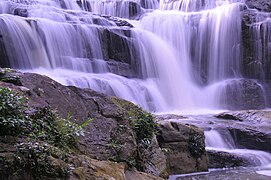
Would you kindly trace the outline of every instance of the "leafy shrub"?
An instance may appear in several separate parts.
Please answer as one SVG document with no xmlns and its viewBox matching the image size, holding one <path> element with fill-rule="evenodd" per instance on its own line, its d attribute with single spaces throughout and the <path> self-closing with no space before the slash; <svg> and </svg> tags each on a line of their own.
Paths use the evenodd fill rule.
<svg viewBox="0 0 271 180">
<path fill-rule="evenodd" d="M 0 135 L 13 135 L 20 134 L 23 130 L 25 128 L 28 126 L 26 123 L 27 120 L 24 113 L 23 112 L 25 108 L 24 103 L 25 103 L 25 99 L 24 97 L 19 95 L 19 94 L 12 91 L 8 88 L 2 88 L 1 86 L 0 91 Z"/>
<path fill-rule="evenodd" d="M 76 146 L 77 141 L 79 136 L 83 136 L 84 135 L 82 126 L 79 125 L 70 121 L 70 116 L 66 119 L 61 118 L 57 116 L 55 112 L 53 112 L 49 107 L 45 107 L 43 108 L 39 108 L 34 114 L 30 116 L 32 124 L 32 131 L 30 134 L 31 137 L 37 139 L 49 142 L 57 146 L 63 147 L 67 146 L 72 147 Z"/>
<path fill-rule="evenodd" d="M 65 158 L 65 153 L 64 153 L 57 148 L 41 142 L 37 142 L 33 141 L 35 142 L 21 143 L 16 146 L 18 156 L 17 157 L 17 164 L 14 166 L 22 167 L 31 173 L 35 178 L 36 179 L 45 179 L 43 178 L 44 176 L 51 177 L 67 177 L 70 172 L 70 167 L 66 165 L 68 164 L 62 163 L 56 163 L 53 161 L 60 162 L 64 162 Z M 52 156 L 57 153 L 62 155 L 58 157 L 57 158 L 57 159 Z"/>
<path fill-rule="evenodd" d="M 40 108 L 30 115 L 26 113 L 26 110 L 29 109 L 25 104 L 26 102 L 26 98 L 22 96 L 8 88 L 0 88 L 0 135 L 12 135 L 16 136 L 23 135 L 27 136 L 31 138 L 48 142 L 60 147 L 75 147 L 79 136 L 83 135 L 83 126 L 87 123 L 85 122 L 82 126 L 77 124 L 70 121 L 70 116 L 66 119 L 61 118 L 57 116 L 55 112 L 52 111 L 50 107 L 46 107 Z"/>
<path fill-rule="evenodd" d="M 190 153 L 195 157 L 200 157 L 205 151 L 205 145 L 203 136 L 196 134 L 190 134 L 188 145 Z"/>
<path fill-rule="evenodd" d="M 153 117 L 151 114 L 143 111 L 140 111 L 135 114 L 136 115 L 131 117 L 131 123 L 134 133 L 135 131 L 137 141 L 142 144 L 148 146 L 150 143 L 155 131 L 156 131 L 157 124 L 154 122 Z"/>
</svg>

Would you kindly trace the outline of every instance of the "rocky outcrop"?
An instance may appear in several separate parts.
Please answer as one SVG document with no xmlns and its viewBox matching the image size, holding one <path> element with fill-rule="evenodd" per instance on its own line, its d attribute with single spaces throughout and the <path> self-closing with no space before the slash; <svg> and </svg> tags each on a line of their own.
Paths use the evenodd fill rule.
<svg viewBox="0 0 271 180">
<path fill-rule="evenodd" d="M 245 167 L 253 165 L 251 162 L 244 158 L 236 155 L 225 152 L 210 150 L 208 150 L 207 153 L 208 153 L 209 163 L 208 167 L 211 168 L 223 168 L 240 167 Z"/>
<path fill-rule="evenodd" d="M 262 0 L 246 0 L 245 3 L 249 8 L 256 9 L 260 11 L 267 12 L 271 12 L 271 3 L 270 1 Z"/>
<path fill-rule="evenodd" d="M 223 88 L 220 93 L 223 94 L 220 100 L 221 104 L 225 104 L 223 108 L 235 110 L 238 109 L 238 110 L 251 109 L 262 109 L 266 107 L 264 88 L 263 87 L 257 80 L 247 79 L 235 79 L 237 80 L 232 80 L 227 83 Z"/>
<path fill-rule="evenodd" d="M 233 121 L 232 123 L 229 124 L 227 128 L 231 134 L 233 138 L 236 143 L 237 147 L 250 149 L 261 150 L 271 152 L 271 140 L 270 142 L 271 136 L 271 125 L 270 127 L 271 121 L 270 122 L 271 112 L 267 110 L 251 110 L 247 111 L 244 111 L 228 112 L 220 114 L 216 117 Z M 242 125 L 237 122 L 234 122 L 235 120 L 242 121 Z"/>
<path fill-rule="evenodd" d="M 245 77 L 263 80 L 271 78 L 271 75 L 269 70 L 271 66 L 271 58 L 270 60 L 271 50 L 269 45 L 270 41 L 269 35 L 271 30 L 271 23 L 268 19 L 271 15 L 268 13 L 262 13 L 255 10 L 256 9 L 266 12 L 270 12 L 271 10 L 270 6 L 270 2 L 264 1 L 256 1 L 250 0 L 245 3 L 250 7 L 254 9 L 244 9 L 242 13 L 243 17 L 242 18 L 242 38 L 243 50 L 242 48 L 243 54 L 243 73 Z"/>
<path fill-rule="evenodd" d="M 157 138 L 160 146 L 165 153 L 167 158 L 168 167 L 170 174 L 177 174 L 186 173 L 208 171 L 207 163 L 208 165 L 208 159 L 205 150 L 204 136 L 203 131 L 195 127 L 187 125 L 184 125 L 180 123 L 172 121 L 161 121 L 159 128 L 159 134 Z M 186 163 L 180 163 L 184 161 Z"/>
<path fill-rule="evenodd" d="M 109 60 L 113 60 L 123 62 L 129 64 L 133 61 L 132 56 L 131 58 L 132 52 L 130 51 L 136 51 L 132 49 L 132 43 L 130 37 L 130 31 L 128 30 L 115 29 L 113 30 L 104 29 L 101 34 L 102 38 L 102 48 L 104 56 L 104 59 Z"/>
<path fill-rule="evenodd" d="M 82 89 L 64 86 L 45 76 L 29 73 L 20 73 L 10 69 L 1 69 L 0 76 L 0 87 L 7 87 L 28 97 L 29 101 L 27 106 L 31 107 L 27 112 L 31 114 L 36 109 L 49 106 L 56 111 L 63 118 L 67 118 L 79 124 L 88 122 L 84 127 L 84 136 L 81 136 L 78 142 L 76 151 L 72 153 L 54 147 L 43 142 L 27 143 L 28 136 L 22 139 L 15 137 L 9 137 L 14 140 L 0 140 L 0 163 L 1 167 L 9 167 L 6 169 L 0 169 L 0 174 L 10 178 L 13 174 L 5 174 L 12 165 L 17 163 L 17 154 L 15 144 L 26 143 L 28 149 L 34 152 L 40 153 L 39 149 L 44 149 L 46 156 L 37 155 L 35 159 L 30 160 L 27 158 L 23 158 L 22 163 L 27 162 L 31 164 L 33 160 L 41 170 L 44 167 L 50 167 L 52 173 L 40 171 L 44 178 L 49 177 L 62 178 L 68 176 L 66 172 L 72 171 L 72 176 L 77 179 L 105 178 L 110 178 L 121 179 L 133 176 L 148 179 L 157 179 L 158 176 L 167 178 L 169 174 L 178 173 L 183 173 L 207 170 L 207 161 L 206 154 L 204 150 L 204 143 L 203 132 L 196 128 L 173 123 L 165 124 L 161 123 L 158 137 L 154 136 L 155 126 L 151 115 L 140 108 L 129 102 L 113 97 L 107 96 L 89 89 Z M 28 176 L 30 180 L 37 171 L 29 172 L 22 169 L 17 177 L 22 178 Z M 139 170 L 153 175 L 146 175 Z M 45 162 L 48 164 L 39 164 L 39 162 Z M 130 169 L 136 167 L 138 171 Z M 16 168 L 21 170 L 21 165 Z M 114 163 L 107 160 L 118 162 Z M 186 162 L 185 164 L 179 162 Z"/>
</svg>

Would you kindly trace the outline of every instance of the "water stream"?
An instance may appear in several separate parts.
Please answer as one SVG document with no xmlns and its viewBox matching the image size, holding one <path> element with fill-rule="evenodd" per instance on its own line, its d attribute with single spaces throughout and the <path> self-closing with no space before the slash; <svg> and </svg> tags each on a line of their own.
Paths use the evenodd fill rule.
<svg viewBox="0 0 271 180">
<path fill-rule="evenodd" d="M 206 114 L 204 115 L 189 115 L 180 119 L 176 118 L 168 119 L 167 120 L 185 124 L 191 124 L 204 129 L 206 149 L 206 151 L 210 153 L 209 158 L 210 163 L 223 163 L 227 166 L 223 168 L 210 168 L 208 172 L 171 176 L 170 179 L 174 180 L 179 178 L 182 179 L 248 179 L 268 179 L 271 173 L 271 153 L 270 148 L 266 148 L 270 151 L 261 150 L 257 145 L 251 146 L 251 148 L 246 147 L 245 141 L 251 144 L 256 142 L 246 137 L 245 132 L 242 136 L 240 132 L 250 130 L 254 130 L 258 133 L 264 132 L 269 133 L 270 125 L 271 125 L 269 120 L 256 120 L 256 122 L 248 121 L 236 121 L 227 119 L 225 120 L 217 118 L 210 114 Z M 238 159 L 238 162 L 246 163 L 241 166 L 234 166 L 233 159 Z M 238 134 L 232 133 L 237 129 L 242 137 L 241 139 L 234 137 Z M 217 155 L 216 159 L 212 159 L 212 155 Z M 255 122 L 258 126 L 253 125 Z M 257 136 L 254 137 L 256 140 Z"/>
<path fill-rule="evenodd" d="M 256 15 L 250 29 L 252 36 L 256 40 L 252 47 L 256 60 L 249 63 L 247 72 L 243 68 L 242 11 L 247 8 L 243 0 L 119 0 L 0 0 L 0 45 L 4 47 L 0 53 L 1 60 L 0 65 L 4 67 L 11 67 L 26 72 L 34 72 L 46 75 L 65 85 L 72 85 L 84 88 L 90 88 L 106 94 L 120 97 L 138 104 L 146 110 L 157 113 L 170 112 L 182 113 L 186 112 L 201 113 L 206 110 L 211 111 L 223 109 L 244 109 L 244 105 L 251 96 L 244 98 L 245 88 L 254 86 L 249 92 L 257 92 L 257 98 L 263 102 L 260 108 L 265 108 L 270 104 L 264 82 L 270 70 L 263 65 L 269 58 L 271 40 L 270 36 L 271 26 L 270 14 L 253 11 Z M 257 166 L 268 166 L 271 161 L 271 157 L 269 153 L 261 151 L 237 148 L 233 139 L 224 133 L 222 138 L 219 131 L 213 129 L 205 132 L 207 148 L 245 156 L 253 160 Z M 250 74 L 255 79 L 246 79 L 245 72 Z"/>
<path fill-rule="evenodd" d="M 200 109 L 220 109 L 235 108 L 233 100 L 227 100 L 229 92 L 237 90 L 235 98 L 241 100 L 243 81 L 241 70 L 241 15 L 240 11 L 244 6 L 243 2 L 238 0 L 232 1 L 210 0 L 202 1 L 189 0 L 171 1 L 164 0 L 159 2 L 154 0 L 150 1 L 124 1 L 115 0 L 107 1 L 79 0 L 75 1 L 61 0 L 57 1 L 53 0 L 0 0 L 0 31 L 8 59 L 6 65 L 18 69 L 47 75 L 66 85 L 73 85 L 84 88 L 91 88 L 109 95 L 115 95 L 133 102 L 152 112 L 189 111 Z M 115 61 L 126 61 L 123 59 L 130 59 L 128 63 L 129 69 L 135 73 L 132 77 L 123 76 L 113 71 L 109 64 Z M 141 16 L 130 22 L 135 28 L 118 27 L 109 17 L 101 14 L 129 18 L 131 13 Z M 111 50 L 106 39 L 108 35 L 113 48 L 124 45 L 124 51 L 129 52 L 123 57 L 117 57 L 115 49 Z M 261 95 L 265 98 L 263 88 Z M 258 84 L 261 90 L 262 85 Z"/>
</svg>

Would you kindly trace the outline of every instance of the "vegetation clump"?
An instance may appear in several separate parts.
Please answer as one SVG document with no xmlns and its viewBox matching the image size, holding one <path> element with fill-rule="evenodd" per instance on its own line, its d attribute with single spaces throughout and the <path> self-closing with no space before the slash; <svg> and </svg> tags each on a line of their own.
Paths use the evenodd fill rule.
<svg viewBox="0 0 271 180">
<path fill-rule="evenodd" d="M 149 113 L 143 110 L 139 107 L 127 101 L 116 98 L 114 98 L 113 101 L 122 108 L 124 108 L 128 113 L 128 117 L 130 121 L 130 124 L 136 136 L 137 143 L 143 144 L 147 146 L 146 147 L 150 144 L 152 138 L 157 129 L 157 123 L 154 122 L 154 118 L 151 113 Z"/>
<path fill-rule="evenodd" d="M 61 118 L 49 107 L 44 107 L 36 109 L 32 113 L 27 113 L 28 108 L 27 105 L 27 101 L 25 97 L 20 95 L 8 88 L 0 88 L 0 135 L 26 136 L 32 139 L 43 141 L 50 143 L 56 146 L 63 147 L 67 146 L 72 147 L 76 146 L 77 140 L 79 136 L 83 135 L 83 130 L 82 126 L 70 121 L 70 116 L 66 119 Z"/>
<path fill-rule="evenodd" d="M 16 71 L 12 69 L 6 68 L 0 68 L 0 79 L 2 82 L 11 83 L 15 85 L 21 86 L 22 84 L 19 77 L 16 75 Z"/>
<path fill-rule="evenodd" d="M 153 117 L 150 113 L 146 112 L 143 112 L 142 110 L 138 112 L 133 116 L 130 116 L 131 124 L 132 127 L 136 135 L 137 142 L 142 144 L 146 146 L 150 145 L 151 140 L 155 132 L 156 132 L 157 124 L 154 122 Z"/>
<path fill-rule="evenodd" d="M 8 88 L 0 88 L 0 135 L 14 135 L 21 134 L 24 130 L 25 128 L 26 130 L 28 125 L 27 120 L 28 122 L 27 117 L 25 113 L 24 112 L 25 108 L 24 104 L 26 100 L 24 97 L 12 91 Z"/>
<path fill-rule="evenodd" d="M 43 142 L 38 142 L 32 141 L 30 142 L 17 144 L 16 149 L 17 147 L 17 159 L 16 157 L 17 167 L 18 165 L 29 171 L 35 178 L 36 179 L 42 179 L 45 177 L 68 177 L 69 174 L 71 169 L 70 168 L 64 161 L 66 160 L 67 162 L 67 154 L 56 147 Z M 54 155 L 57 154 L 57 156 Z"/>
<path fill-rule="evenodd" d="M 194 133 L 190 134 L 189 138 L 188 147 L 190 152 L 193 156 L 197 158 L 201 156 L 202 156 L 202 155 L 205 151 L 205 145 L 203 136 L 202 136 L 198 134 L 192 134 Z"/>
<path fill-rule="evenodd" d="M 6 164 L 7 168 L 12 167 L 15 174 L 21 174 L 26 173 L 23 171 L 29 171 L 29 174 L 32 174 L 35 179 L 42 179 L 45 177 L 59 177 L 63 178 L 67 176 L 70 171 L 70 168 L 67 156 L 68 152 L 73 152 L 77 147 L 77 143 L 80 136 L 84 135 L 83 130 L 83 126 L 86 124 L 79 125 L 70 121 L 70 116 L 65 119 L 61 118 L 49 107 L 44 107 L 35 109 L 31 109 L 27 104 L 27 98 L 12 90 L 10 88 L 0 87 L 0 136 L 4 137 L 9 136 L 15 137 L 21 140 L 15 146 L 16 151 L 14 156 L 9 162 L 0 158 L 0 164 Z"/>
<path fill-rule="evenodd" d="M 125 118 L 129 118 L 129 127 L 133 130 L 137 144 L 137 155 L 134 156 L 129 159 L 121 159 L 121 158 L 117 156 L 111 159 L 114 161 L 121 162 L 125 162 L 131 167 L 135 167 L 139 170 L 143 171 L 146 169 L 145 164 L 148 155 L 146 153 L 151 144 L 151 141 L 153 137 L 157 130 L 157 123 L 155 123 L 154 118 L 151 114 L 143 110 L 139 107 L 127 101 L 116 98 L 112 98 L 113 102 L 126 111 L 127 113 Z M 123 145 L 115 142 L 113 147 L 118 150 L 121 151 Z"/>
</svg>

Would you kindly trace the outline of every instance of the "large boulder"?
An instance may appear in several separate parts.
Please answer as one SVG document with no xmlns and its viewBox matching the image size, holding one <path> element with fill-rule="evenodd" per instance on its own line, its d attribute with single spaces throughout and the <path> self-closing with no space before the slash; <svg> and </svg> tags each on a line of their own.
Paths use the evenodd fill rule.
<svg viewBox="0 0 271 180">
<path fill-rule="evenodd" d="M 194 127 L 172 122 L 162 121 L 158 127 L 159 133 L 156 138 L 154 134 L 156 127 L 152 115 L 144 111 L 134 104 L 116 97 L 111 97 L 94 91 L 90 89 L 82 89 L 74 87 L 64 86 L 45 76 L 29 73 L 22 73 L 9 69 L 1 69 L 0 76 L 0 87 L 7 87 L 28 97 L 28 105 L 30 108 L 28 113 L 35 112 L 35 109 L 49 106 L 57 111 L 60 117 L 69 119 L 76 123 L 82 124 L 88 122 L 84 125 L 85 135 L 80 138 L 77 144 L 77 150 L 71 154 L 57 150 L 57 155 L 49 155 L 44 158 L 50 160 L 43 165 L 57 170 L 52 177 L 64 177 L 71 164 L 73 168 L 72 175 L 78 178 L 88 179 L 94 177 L 98 177 L 123 179 L 124 175 L 131 178 L 131 176 L 140 177 L 147 179 L 155 179 L 159 176 L 165 178 L 170 174 L 175 174 L 199 171 L 207 171 L 207 156 L 205 150 L 203 131 Z M 13 156 L 15 152 L 14 145 L 23 142 L 24 144 L 27 138 L 19 139 L 10 139 L 8 140 L 4 139 L 4 143 L 0 144 L 5 150 L 0 151 L 0 155 L 3 161 L 0 160 L 0 164 L 7 164 L 8 169 L 16 162 Z M 38 147 L 35 143 L 30 145 L 31 148 L 38 149 L 50 146 L 43 142 L 38 142 Z M 28 171 L 21 170 L 19 177 L 24 177 L 29 175 Z M 118 164 L 111 166 L 112 162 L 107 162 L 110 160 L 125 164 L 125 166 Z M 140 172 L 133 170 L 129 172 L 127 170 L 133 167 L 137 168 Z M 8 172 L 7 169 L 0 169 L 0 175 L 3 172 Z M 146 172 L 155 176 L 147 175 L 141 172 Z M 27 159 L 23 159 L 21 162 L 27 161 Z"/>
<path fill-rule="evenodd" d="M 0 82 L 0 87 L 8 87 L 16 91 L 19 91 L 29 98 L 28 105 L 32 108 L 28 111 L 33 111 L 37 108 L 49 106 L 56 110 L 59 115 L 63 118 L 68 118 L 77 123 L 81 124 L 85 122 L 90 121 L 84 128 L 85 130 L 85 135 L 80 137 L 78 144 L 78 149 L 77 154 L 86 156 L 89 158 L 101 161 L 112 160 L 118 162 L 122 162 L 130 166 L 140 167 L 143 172 L 146 168 L 143 164 L 148 162 L 147 157 L 139 157 L 141 150 L 140 146 L 141 138 L 145 138 L 144 134 L 138 135 L 133 128 L 140 125 L 133 123 L 139 123 L 136 118 L 139 114 L 143 121 L 147 113 L 140 108 L 133 104 L 124 100 L 119 99 L 115 97 L 109 97 L 89 89 L 81 89 L 74 87 L 70 87 L 64 86 L 45 76 L 28 73 L 21 73 L 7 69 L 2 71 L 0 79 L 6 82 Z M 151 116 L 149 115 L 148 123 L 151 123 Z M 150 131 L 148 136 L 153 136 L 152 131 Z M 150 129 L 145 122 L 145 127 Z M 155 150 L 157 147 L 151 147 Z"/>
<path fill-rule="evenodd" d="M 160 146 L 166 154 L 167 158 L 168 167 L 170 174 L 179 174 L 186 173 L 208 171 L 208 159 L 205 150 L 204 135 L 203 131 L 198 128 L 192 126 L 186 125 L 176 122 L 169 120 L 164 121 L 160 121 L 158 140 Z"/>
</svg>

